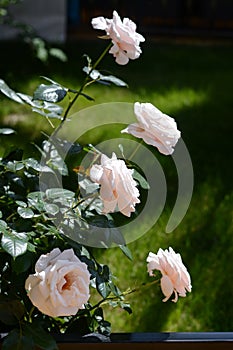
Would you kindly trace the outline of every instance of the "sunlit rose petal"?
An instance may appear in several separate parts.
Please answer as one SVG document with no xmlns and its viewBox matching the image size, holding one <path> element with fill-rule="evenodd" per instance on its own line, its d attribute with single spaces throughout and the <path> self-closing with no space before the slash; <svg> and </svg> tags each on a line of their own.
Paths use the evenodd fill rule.
<svg viewBox="0 0 233 350">
<path fill-rule="evenodd" d="M 156 270 L 160 271 L 162 275 L 161 281 L 161 289 L 165 297 L 162 301 L 167 301 L 171 296 L 174 292 L 175 297 L 171 300 L 176 303 L 179 295 L 181 297 L 186 297 L 186 291 L 191 292 L 191 288 L 192 289 L 190 276 L 187 270 L 182 261 L 180 254 L 174 252 L 174 251 L 170 246 L 169 249 L 164 250 L 160 249 L 158 250 L 157 254 L 150 252 L 147 258 L 147 270 L 150 276 L 154 276 L 155 275 L 154 271 Z"/>
<path fill-rule="evenodd" d="M 144 142 L 157 148 L 162 154 L 169 155 L 173 153 L 176 144 L 181 135 L 180 131 L 177 129 L 177 125 L 174 119 L 163 113 L 157 108 L 150 103 L 142 103 L 136 102 L 134 105 L 134 110 L 138 123 L 129 124 L 128 127 L 121 131 L 123 133 L 127 133 L 144 140 Z"/>
<path fill-rule="evenodd" d="M 68 249 L 62 252 L 57 247 L 49 253 L 40 257 L 35 266 L 35 274 L 29 275 L 25 283 L 25 288 L 27 291 L 28 296 L 33 304 L 35 306 L 44 314 L 54 317 L 75 315 L 79 309 L 82 309 L 87 302 L 90 296 L 89 292 L 90 274 L 85 263 L 81 262 L 72 249 Z"/>
<path fill-rule="evenodd" d="M 100 184 L 101 185 L 100 192 L 100 196 L 103 201 L 104 213 L 108 213 L 116 211 L 120 211 L 123 215 L 130 216 L 135 210 L 135 205 L 140 202 L 139 198 L 139 192 L 135 181 L 132 176 L 132 170 L 128 169 L 125 164 L 124 160 L 117 159 L 116 155 L 113 152 L 112 158 L 108 158 L 104 153 L 101 157 L 101 164 L 99 165 L 95 164 L 91 167 L 90 172 L 90 176 L 91 180 Z M 101 177 L 96 174 L 102 174 Z"/>
<path fill-rule="evenodd" d="M 120 17 L 116 11 L 113 11 L 113 19 L 107 19 L 103 17 L 97 17 L 92 19 L 92 25 L 94 29 L 105 30 L 108 38 L 112 40 L 113 45 L 110 50 L 109 53 L 113 54 L 118 64 L 123 65 L 127 64 L 130 58 L 133 60 L 138 58 L 142 52 L 140 46 L 141 42 L 145 41 L 145 38 L 140 34 L 136 32 L 136 25 L 133 21 L 128 18 L 124 18 L 122 22 Z"/>
</svg>

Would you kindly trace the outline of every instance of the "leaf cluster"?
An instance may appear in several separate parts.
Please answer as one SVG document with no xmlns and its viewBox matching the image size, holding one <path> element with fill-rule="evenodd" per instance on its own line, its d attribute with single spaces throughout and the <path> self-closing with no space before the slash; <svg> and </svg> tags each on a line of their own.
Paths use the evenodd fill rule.
<svg viewBox="0 0 233 350">
<path fill-rule="evenodd" d="M 105 320 L 101 306 L 102 303 L 108 303 L 113 307 L 117 306 L 129 312 L 129 305 L 125 304 L 123 294 L 115 283 L 115 279 L 108 267 L 97 262 L 92 251 L 88 248 L 91 237 L 95 236 L 99 229 L 104 227 L 104 235 L 102 239 L 106 248 L 115 242 L 127 256 L 132 257 L 121 234 L 112 236 L 111 230 L 114 226 L 113 218 L 101 214 L 101 202 L 98 196 L 98 186 L 94 184 L 83 174 L 78 174 L 70 168 L 70 164 L 63 159 L 63 155 L 69 148 L 68 161 L 70 156 L 77 156 L 84 150 L 80 144 L 71 144 L 66 141 L 59 143 L 59 149 L 56 149 L 54 144 L 45 139 L 42 143 L 41 147 L 37 146 L 43 156 L 43 161 L 32 157 L 24 158 L 22 150 L 16 149 L 5 155 L 0 161 L 0 239 L 1 243 L 0 252 L 0 287 L 1 291 L 0 308 L 0 325 L 8 334 L 3 343 L 3 349 L 32 349 L 35 345 L 42 349 L 57 349 L 56 344 L 49 333 L 68 332 L 74 331 L 83 334 L 94 332 L 109 335 L 111 327 L 109 322 Z M 86 263 L 91 274 L 91 287 L 95 289 L 101 298 L 99 302 L 95 305 L 88 304 L 84 310 L 80 310 L 74 317 L 52 319 L 35 309 L 28 298 L 24 287 L 25 281 L 29 274 L 34 273 L 34 267 L 37 260 L 41 255 L 50 251 L 57 246 L 61 249 L 73 248 L 77 256 Z M 69 188 L 52 187 L 42 191 L 40 185 L 40 177 L 41 173 L 54 179 L 54 185 L 59 175 L 69 183 Z M 9 137 L 14 131 L 4 127 L 1 131 L 2 137 Z M 73 177 L 72 181 L 67 180 Z"/>
<path fill-rule="evenodd" d="M 112 327 L 104 317 L 102 306 L 107 303 L 112 307 L 119 307 L 131 314 L 130 306 L 125 300 L 125 295 L 116 284 L 116 277 L 112 275 L 109 266 L 98 262 L 93 248 L 98 240 L 98 247 L 107 248 L 117 245 L 128 259 L 132 259 L 131 253 L 125 242 L 124 237 L 118 228 L 117 216 L 102 213 L 102 202 L 99 196 L 99 186 L 91 181 L 89 175 L 89 168 L 84 169 L 79 165 L 85 153 L 89 151 L 95 160 L 100 154 L 92 145 L 82 145 L 59 139 L 55 130 L 53 138 L 44 135 L 40 144 L 35 144 L 38 156 L 25 157 L 22 149 L 7 150 L 0 160 L 0 322 L 1 329 L 8 333 L 3 342 L 3 349 L 32 349 L 36 347 L 48 350 L 58 349 L 52 334 L 71 332 L 83 334 L 97 332 L 108 337 Z M 91 275 L 91 288 L 98 294 L 98 301 L 93 304 L 89 301 L 75 316 L 52 318 L 43 314 L 33 306 L 26 294 L 25 281 L 29 275 L 35 273 L 35 263 L 42 254 L 46 254 L 56 247 L 62 250 L 72 248 L 81 261 L 85 262 Z M 53 119 L 60 121 L 57 130 L 66 122 L 70 109 L 80 96 L 92 102 L 93 98 L 84 92 L 85 87 L 96 82 L 109 85 L 114 84 L 121 87 L 128 86 L 121 79 L 100 73 L 87 55 L 88 67 L 83 68 L 86 75 L 83 85 L 78 89 L 69 88 L 47 77 L 41 77 L 47 82 L 38 86 L 32 96 L 14 91 L 4 80 L 0 79 L 0 90 L 5 96 L 18 103 L 27 105 L 33 111 L 46 118 L 53 127 Z M 134 178 L 143 189 L 148 189 L 148 184 L 140 173 L 134 168 Z M 16 132 L 9 128 L 0 128 L 0 137 L 9 137 Z M 66 99 L 68 104 L 65 108 L 59 103 Z"/>
</svg>

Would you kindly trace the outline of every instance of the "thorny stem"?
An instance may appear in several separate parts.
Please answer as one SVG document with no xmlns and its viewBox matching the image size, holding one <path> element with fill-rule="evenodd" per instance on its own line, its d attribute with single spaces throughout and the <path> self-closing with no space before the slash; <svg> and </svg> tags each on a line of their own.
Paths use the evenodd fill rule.
<svg viewBox="0 0 233 350">
<path fill-rule="evenodd" d="M 117 296 L 112 296 L 105 298 L 102 299 L 97 303 L 93 306 L 92 305 L 91 310 L 93 310 L 97 308 L 101 305 L 107 303 L 109 302 L 107 301 L 112 301 L 117 300 L 122 297 L 124 298 L 126 296 L 131 294 L 135 292 L 137 292 L 142 288 L 146 288 L 150 286 L 159 282 L 158 278 L 157 280 L 153 280 L 152 282 L 147 283 L 143 283 L 139 286 L 132 289 L 127 290 L 124 292 L 123 292 Z"/>
<path fill-rule="evenodd" d="M 91 194 L 84 197 L 79 200 L 78 200 L 76 204 L 70 208 L 67 209 L 64 214 L 65 214 L 71 210 L 73 210 L 77 207 L 83 202 L 91 198 L 94 200 L 98 197 L 98 193 L 91 193 Z M 88 207 L 90 205 L 89 203 Z"/>
<path fill-rule="evenodd" d="M 91 70 L 91 72 L 94 70 L 101 61 L 106 54 L 108 52 L 112 45 L 112 41 L 105 49 L 96 61 L 93 66 Z"/>
<path fill-rule="evenodd" d="M 70 110 L 78 98 L 81 94 L 84 89 L 88 84 L 88 79 L 89 81 L 92 72 L 97 66 L 101 61 L 109 50 L 112 45 L 112 43 L 110 43 L 105 49 L 96 61 L 92 67 L 86 78 L 85 78 L 83 83 L 73 99 L 70 102 L 65 112 L 62 120 L 55 132 L 54 135 L 56 135 L 63 125 L 66 120 Z"/>
<path fill-rule="evenodd" d="M 140 143 L 139 141 L 137 145 L 129 157 L 128 160 L 131 160 L 137 152 L 140 147 L 143 143 L 143 140 L 140 141 Z"/>
<path fill-rule="evenodd" d="M 32 315 L 35 309 L 35 307 L 33 306 L 30 311 L 29 314 L 28 319 L 29 317 L 29 322 L 32 323 Z"/>
<path fill-rule="evenodd" d="M 46 116 L 46 118 L 51 127 L 54 129 L 55 127 L 51 120 L 50 120 L 48 116 Z"/>
</svg>

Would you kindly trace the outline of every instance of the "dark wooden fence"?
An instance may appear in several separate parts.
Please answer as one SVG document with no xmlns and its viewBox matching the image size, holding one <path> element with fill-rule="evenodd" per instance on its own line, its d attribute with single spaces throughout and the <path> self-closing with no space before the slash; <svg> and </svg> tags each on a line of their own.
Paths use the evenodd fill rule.
<svg viewBox="0 0 233 350">
<path fill-rule="evenodd" d="M 78 343 L 82 343 L 79 348 L 91 350 L 116 350 L 120 349 L 147 350 L 221 350 L 219 349 L 228 350 L 233 349 L 233 332 L 206 332 L 192 332 L 188 333 L 112 333 L 110 340 L 99 339 L 94 336 L 89 336 L 79 339 L 75 348 L 75 341 L 77 341 L 77 336 L 67 335 L 67 338 L 57 339 L 59 343 L 59 350 L 67 350 L 78 349 L 77 344 Z"/>
<path fill-rule="evenodd" d="M 233 332 L 189 332 L 187 333 L 113 333 L 110 338 L 101 335 L 91 334 L 83 337 L 76 334 L 57 335 L 55 338 L 57 342 L 59 350 L 75 350 L 79 349 L 86 350 L 115 350 L 122 349 L 145 350 L 143 349 L 152 350 L 221 350 L 219 349 L 230 350 L 233 348 Z M 0 350 L 1 348 L 1 339 L 7 334 L 0 334 Z"/>
<path fill-rule="evenodd" d="M 70 28 L 84 29 L 90 25 L 91 18 L 98 16 L 105 16 L 111 18 L 113 9 L 116 9 L 122 17 L 129 17 L 135 21 L 143 32 L 150 34 L 171 35 L 211 35 L 218 36 L 233 37 L 233 0 L 134 0 L 133 2 L 120 0 L 68 0 L 68 32 Z"/>
</svg>

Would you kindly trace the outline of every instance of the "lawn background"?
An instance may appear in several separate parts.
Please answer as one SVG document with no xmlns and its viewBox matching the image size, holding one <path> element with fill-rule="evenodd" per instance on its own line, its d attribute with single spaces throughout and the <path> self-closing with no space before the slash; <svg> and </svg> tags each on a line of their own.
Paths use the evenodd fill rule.
<svg viewBox="0 0 233 350">
<path fill-rule="evenodd" d="M 133 312 L 130 316 L 124 311 L 106 308 L 106 318 L 112 322 L 112 332 L 195 331 L 232 331 L 233 327 L 233 266 L 232 262 L 233 250 L 233 197 L 232 178 L 233 83 L 233 45 L 197 44 L 199 45 L 164 43 L 148 40 L 142 46 L 143 52 L 139 60 L 132 61 L 126 66 L 117 66 L 110 55 L 105 58 L 100 67 L 128 82 L 130 88 L 109 87 L 98 84 L 91 86 L 86 92 L 95 98 L 95 102 L 88 102 L 82 99 L 72 112 L 95 103 L 112 102 L 151 102 L 164 112 L 175 118 L 182 133 L 182 137 L 190 153 L 194 170 L 194 192 L 188 212 L 178 227 L 170 234 L 165 233 L 165 228 L 176 197 L 176 174 L 169 159 L 157 154 L 171 187 L 164 212 L 155 225 L 145 236 L 128 245 L 133 255 L 133 261 L 127 260 L 119 249 L 98 250 L 99 262 L 107 263 L 119 280 L 121 288 L 133 288 L 141 283 L 150 281 L 146 271 L 146 258 L 149 251 L 157 252 L 160 247 L 164 249 L 170 246 L 176 251 L 181 253 L 184 262 L 191 274 L 193 290 L 185 299 L 180 298 L 177 304 L 171 302 L 163 303 L 160 289 L 156 285 L 129 296 Z M 67 53 L 69 60 L 66 64 L 50 59 L 46 65 L 35 58 L 27 46 L 19 43 L 0 43 L 0 77 L 17 91 L 31 94 L 38 84 L 44 82 L 39 78 L 42 74 L 72 88 L 78 88 L 84 76 L 82 70 L 85 60 L 82 56 L 85 52 L 95 60 L 107 43 L 97 39 L 94 41 L 76 41 L 68 43 L 63 49 Z M 15 127 L 17 135 L 1 136 L 0 151 L 2 156 L 6 147 L 18 145 L 25 150 L 25 157 L 29 148 L 38 155 L 31 142 L 40 142 L 42 130 L 50 134 L 50 124 L 42 117 L 33 113 L 27 108 L 11 101 L 0 95 L 0 127 Z M 92 135 L 94 144 L 99 142 L 103 136 L 103 132 L 99 131 Z M 114 135 L 114 130 L 108 131 Z"/>
</svg>

